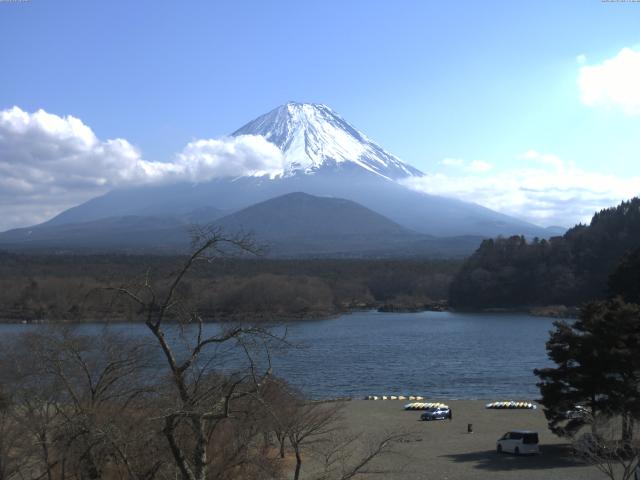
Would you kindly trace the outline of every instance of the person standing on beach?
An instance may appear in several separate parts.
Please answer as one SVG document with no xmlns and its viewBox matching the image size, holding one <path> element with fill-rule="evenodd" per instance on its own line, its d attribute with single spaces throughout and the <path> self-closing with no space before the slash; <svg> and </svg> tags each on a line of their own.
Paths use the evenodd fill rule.
<svg viewBox="0 0 640 480">
<path fill-rule="evenodd" d="M 452 421 L 452 410 L 453 409 L 449 408 L 448 417 L 449 421 Z"/>
</svg>

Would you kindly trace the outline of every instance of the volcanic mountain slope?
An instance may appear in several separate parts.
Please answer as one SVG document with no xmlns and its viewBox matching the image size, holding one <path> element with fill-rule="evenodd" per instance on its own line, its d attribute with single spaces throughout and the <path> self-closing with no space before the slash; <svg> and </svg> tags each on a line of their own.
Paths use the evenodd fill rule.
<svg viewBox="0 0 640 480">
<path fill-rule="evenodd" d="M 275 239 L 301 237 L 314 237 L 359 236 L 373 238 L 380 236 L 412 236 L 416 234 L 379 214 L 352 201 L 337 198 L 319 197 L 299 192 L 295 192 L 259 203 L 223 218 L 214 223 L 231 232 L 240 231 L 250 228 L 257 238 Z"/>
<path fill-rule="evenodd" d="M 83 222 L 57 225 L 53 224 L 13 230 L 0 234 L 0 249 L 66 252 L 105 252 L 112 251 L 125 252 L 174 253 L 177 247 L 187 245 L 187 229 L 184 223 L 174 217 L 162 217 L 127 215 L 126 216 L 110 217 Z"/>
<path fill-rule="evenodd" d="M 249 233 L 267 243 L 269 252 L 275 256 L 304 256 L 310 254 L 314 256 L 379 257 L 456 257 L 468 255 L 477 248 L 482 238 L 469 236 L 448 238 L 439 238 L 413 232 L 375 212 L 349 200 L 314 196 L 296 192 L 262 202 L 221 219 L 215 224 L 227 232 L 246 232 L 246 225 L 253 226 Z"/>
<path fill-rule="evenodd" d="M 214 221 L 210 226 L 222 229 L 227 235 L 249 235 L 265 248 L 266 255 L 273 257 L 457 257 L 470 254 L 482 242 L 480 237 L 437 238 L 411 231 L 377 213 L 349 200 L 311 196 L 304 193 L 296 192 L 261 202 Z M 16 230 L 0 235 L 0 247 L 41 250 L 98 252 L 111 251 L 170 253 L 185 251 L 190 243 L 190 224 L 188 215 L 180 218 L 164 218 L 137 216 L 114 217 L 82 223 L 43 226 L 35 229 Z"/>
<path fill-rule="evenodd" d="M 516 234 L 545 237 L 550 233 L 532 224 L 501 214 L 475 204 L 444 197 L 429 195 L 408 189 L 400 182 L 404 178 L 423 175 L 419 170 L 403 162 L 377 145 L 325 105 L 297 103 L 288 103 L 250 122 L 236 131 L 233 135 L 261 135 L 281 149 L 286 162 L 283 172 L 276 176 L 220 178 L 200 183 L 182 183 L 140 186 L 115 190 L 66 211 L 41 225 L 8 233 L 13 240 L 28 232 L 31 237 L 39 228 L 60 227 L 60 238 L 64 237 L 64 225 L 93 222 L 116 217 L 139 217 L 163 219 L 167 221 L 207 223 L 223 215 L 227 215 L 261 202 L 293 192 L 304 192 L 311 195 L 351 200 L 414 232 L 442 237 L 467 235 L 487 237 Z M 248 224 L 245 229 L 252 230 L 254 225 Z"/>
<path fill-rule="evenodd" d="M 284 176 L 291 176 L 297 173 L 312 174 L 327 170 L 334 170 L 342 168 L 357 167 L 384 178 L 396 180 L 410 176 L 423 176 L 422 172 L 402 161 L 373 142 L 325 105 L 294 103 L 287 103 L 261 116 L 235 131 L 232 135 L 262 135 L 269 141 L 279 147 L 284 154 L 286 165 Z"/>
</svg>

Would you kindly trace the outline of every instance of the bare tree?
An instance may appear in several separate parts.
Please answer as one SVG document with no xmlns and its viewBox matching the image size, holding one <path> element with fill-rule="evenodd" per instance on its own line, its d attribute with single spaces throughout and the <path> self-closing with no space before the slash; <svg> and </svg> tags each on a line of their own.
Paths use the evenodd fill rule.
<svg viewBox="0 0 640 480">
<path fill-rule="evenodd" d="M 57 430 L 62 420 L 58 403 L 59 393 L 57 389 L 52 389 L 50 385 L 43 382 L 36 388 L 21 388 L 16 391 L 16 407 L 12 412 L 13 421 L 21 427 L 22 437 L 21 445 L 13 445 L 16 450 L 32 471 L 40 472 L 39 475 L 50 480 L 54 479 L 54 472 L 59 463 L 59 456 L 55 444 L 57 437 Z"/>
<path fill-rule="evenodd" d="M 277 441 L 278 454 L 281 459 L 285 458 L 286 454 L 285 450 L 290 431 L 298 415 L 300 406 L 304 404 L 302 395 L 290 386 L 285 380 L 276 377 L 272 377 L 264 384 L 259 398 L 262 404 L 262 408 L 266 413 L 263 419 L 265 432 L 269 434 L 273 433 Z"/>
<path fill-rule="evenodd" d="M 258 393 L 261 385 L 270 374 L 270 366 L 259 372 L 252 356 L 253 349 L 261 342 L 266 342 L 271 336 L 268 331 L 255 327 L 236 326 L 225 328 L 212 334 L 205 332 L 203 319 L 199 313 L 189 309 L 185 299 L 181 297 L 180 290 L 183 280 L 198 262 L 211 261 L 220 256 L 226 256 L 235 251 L 255 253 L 257 247 L 246 237 L 228 237 L 215 228 L 195 231 L 193 252 L 171 280 L 165 292 L 157 292 L 148 277 L 141 285 L 117 288 L 117 292 L 127 297 L 137 305 L 146 326 L 155 339 L 161 350 L 170 373 L 170 382 L 174 395 L 172 405 L 168 405 L 163 416 L 164 425 L 162 431 L 167 441 L 176 466 L 184 480 L 205 480 L 210 462 L 209 454 L 212 437 L 216 429 L 238 413 L 234 408 L 238 400 Z M 246 354 L 245 368 L 226 375 L 214 375 L 211 360 L 205 353 L 210 348 L 231 343 Z M 178 339 L 168 333 L 165 324 L 169 320 L 176 321 L 182 335 Z"/>
<path fill-rule="evenodd" d="M 106 330 L 95 336 L 84 336 L 67 329 L 27 334 L 13 342 L 13 351 L 2 359 L 2 379 L 10 384 L 14 395 L 15 407 L 12 412 L 13 421 L 22 427 L 24 444 L 18 450 L 22 459 L 31 459 L 30 474 L 49 479 L 77 476 L 81 478 L 101 478 L 119 471 L 126 472 L 126 477 L 133 479 L 152 479 L 164 460 L 165 455 L 145 455 L 158 442 L 154 440 L 155 432 L 147 417 L 139 414 L 142 409 L 150 413 L 153 407 L 148 400 L 154 387 L 142 378 L 147 376 L 147 346 Z"/>
<path fill-rule="evenodd" d="M 288 438 L 296 460 L 293 479 L 298 480 L 301 474 L 304 455 L 308 454 L 312 460 L 311 478 L 315 480 L 348 480 L 361 475 L 388 474 L 397 471 L 393 468 L 374 467 L 374 460 L 395 453 L 392 446 L 405 437 L 405 432 L 386 433 L 377 437 L 367 437 L 355 432 L 348 432 L 343 421 L 344 402 L 300 402 L 294 412 L 289 413 L 289 419 L 286 428 Z"/>
<path fill-rule="evenodd" d="M 298 480 L 299 478 L 302 466 L 303 448 L 322 441 L 338 428 L 338 419 L 343 407 L 341 403 L 337 402 L 335 403 L 303 403 L 299 405 L 297 409 L 291 417 L 287 429 L 289 441 L 295 454 L 296 464 L 293 479 Z"/>
<path fill-rule="evenodd" d="M 376 475 L 386 475 L 399 472 L 396 467 L 382 466 L 380 461 L 386 457 L 400 455 L 393 447 L 397 442 L 401 441 L 406 437 L 406 433 L 387 433 L 374 437 L 366 437 L 358 433 L 347 433 L 339 430 L 328 435 L 314 450 L 315 455 L 321 459 L 322 471 L 313 478 L 317 480 L 348 480 L 363 475 L 371 476 Z"/>
<path fill-rule="evenodd" d="M 14 418 L 15 406 L 7 394 L 0 390 L 0 480 L 8 480 L 17 477 L 21 472 L 29 463 L 28 457 L 20 455 L 20 452 L 25 449 L 25 432 Z"/>
<path fill-rule="evenodd" d="M 634 475 L 639 465 L 640 459 L 640 442 L 633 439 L 633 432 L 629 432 L 629 427 L 626 421 L 618 416 L 602 414 L 596 417 L 589 416 L 588 421 L 593 430 L 575 438 L 572 445 L 575 453 L 586 462 L 593 465 L 611 480 L 635 480 Z"/>
</svg>

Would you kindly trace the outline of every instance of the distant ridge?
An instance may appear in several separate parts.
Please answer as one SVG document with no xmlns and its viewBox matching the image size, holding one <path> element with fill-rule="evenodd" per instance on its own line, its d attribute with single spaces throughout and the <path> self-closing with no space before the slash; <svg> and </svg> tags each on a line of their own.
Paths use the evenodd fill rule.
<svg viewBox="0 0 640 480">
<path fill-rule="evenodd" d="M 212 226 L 222 228 L 227 235 L 250 234 L 258 244 L 266 247 L 266 255 L 273 257 L 343 257 L 347 258 L 396 257 L 458 257 L 470 254 L 480 243 L 481 237 L 437 238 L 411 231 L 375 212 L 352 201 L 337 198 L 319 197 L 299 192 L 294 192 L 259 203 L 213 221 Z M 163 218 L 139 216 L 112 217 L 88 222 L 60 225 L 45 225 L 28 229 L 14 230 L 0 235 L 0 249 L 74 252 L 97 252 L 114 251 L 134 253 L 169 253 L 186 252 L 190 246 L 189 225 L 202 211 L 195 211 L 178 218 Z"/>
<path fill-rule="evenodd" d="M 338 198 L 322 197 L 313 196 L 302 192 L 294 192 L 261 202 L 219 220 L 215 223 L 221 226 L 227 231 L 241 230 L 250 227 L 257 237 L 272 239 L 302 236 L 311 237 L 349 236 L 354 235 L 367 236 L 390 235 L 418 235 L 381 215 L 352 201 Z"/>
</svg>

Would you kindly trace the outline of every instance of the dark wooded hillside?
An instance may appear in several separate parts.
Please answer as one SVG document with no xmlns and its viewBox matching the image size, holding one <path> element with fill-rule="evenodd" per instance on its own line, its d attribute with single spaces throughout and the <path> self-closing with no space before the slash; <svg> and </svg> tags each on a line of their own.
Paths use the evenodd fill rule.
<svg viewBox="0 0 640 480">
<path fill-rule="evenodd" d="M 531 243 L 520 236 L 485 240 L 478 249 L 464 264 L 451 285 L 450 303 L 457 308 L 521 308 L 527 306 L 561 305 L 575 306 L 589 300 L 607 297 L 607 279 L 620 262 L 624 255 L 640 247 L 640 198 L 634 198 L 615 207 L 602 210 L 594 215 L 589 225 L 577 225 L 561 237 L 554 237 L 548 240 L 534 239 Z"/>
</svg>

